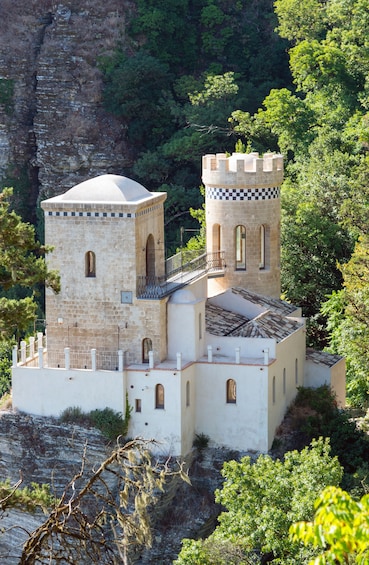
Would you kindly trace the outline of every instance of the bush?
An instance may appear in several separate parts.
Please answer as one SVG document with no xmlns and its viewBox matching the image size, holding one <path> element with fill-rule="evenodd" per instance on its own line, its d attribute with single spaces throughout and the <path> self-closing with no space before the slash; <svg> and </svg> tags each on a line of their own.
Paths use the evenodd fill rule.
<svg viewBox="0 0 369 565">
<path fill-rule="evenodd" d="M 60 418 L 61 422 L 66 423 L 73 423 L 81 425 L 90 426 L 94 425 L 92 421 L 88 414 L 83 412 L 80 407 L 75 406 L 73 407 L 69 407 L 62 412 Z"/>
<path fill-rule="evenodd" d="M 101 431 L 104 436 L 111 440 L 115 440 L 119 436 L 127 436 L 129 422 L 132 409 L 129 405 L 128 401 L 128 397 L 126 397 L 126 414 L 124 418 L 121 413 L 117 412 L 112 409 L 107 407 L 104 409 L 96 409 L 87 413 L 83 412 L 80 407 L 69 407 L 62 412 L 60 418 L 61 422 L 68 423 L 75 423 L 82 426 L 95 427 Z"/>
<path fill-rule="evenodd" d="M 0 398 L 4 395 L 9 393 L 11 389 L 11 376 L 12 354 L 12 349 L 13 343 L 6 341 L 0 343 Z"/>
<path fill-rule="evenodd" d="M 128 425 L 127 427 L 125 420 L 122 416 L 122 414 L 115 411 L 109 408 L 106 408 L 102 410 L 95 410 L 89 413 L 89 415 L 94 426 L 100 430 L 108 439 L 115 440 L 119 436 L 125 436 L 127 432 Z"/>
<path fill-rule="evenodd" d="M 368 435 L 359 429 L 349 412 L 338 408 L 334 394 L 328 386 L 323 386 L 316 389 L 300 387 L 294 405 L 305 412 L 305 417 L 295 422 L 299 429 L 305 433 L 308 441 L 321 436 L 330 438 L 332 456 L 337 456 L 345 471 L 343 487 L 346 488 L 357 483 L 353 476 L 358 473 L 360 469 L 367 468 L 369 464 L 369 440 Z"/>
<path fill-rule="evenodd" d="M 210 439 L 206 434 L 202 433 L 197 433 L 195 436 L 193 443 L 193 447 L 200 451 L 203 449 L 207 448 L 209 443 Z"/>
</svg>

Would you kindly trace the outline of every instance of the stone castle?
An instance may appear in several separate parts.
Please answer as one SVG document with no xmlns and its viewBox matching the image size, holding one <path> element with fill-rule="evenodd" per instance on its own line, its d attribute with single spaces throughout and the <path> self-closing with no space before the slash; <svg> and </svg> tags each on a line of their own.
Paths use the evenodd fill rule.
<svg viewBox="0 0 369 565">
<path fill-rule="evenodd" d="M 164 209 L 165 193 L 150 192 L 135 181 L 116 175 L 103 175 L 78 184 L 63 194 L 43 201 L 46 243 L 55 247 L 48 259 L 49 267 L 60 271 L 61 291 L 57 296 L 48 290 L 46 296 L 47 346 L 26 351 L 25 344 L 19 361 L 15 351 L 13 358 L 13 407 L 26 413 L 58 416 L 66 407 L 77 406 L 86 411 L 107 406 L 124 414 L 127 398 L 132 410 L 129 435 L 157 439 L 157 451 L 183 456 L 190 451 L 196 434 L 206 434 L 214 444 L 241 450 L 269 451 L 278 426 L 301 385 L 318 386 L 325 383 L 333 388 L 341 405 L 345 403 L 345 364 L 343 359 L 320 352 L 306 351 L 305 324 L 299 308 L 280 299 L 280 188 L 283 178 L 283 159 L 281 155 L 236 154 L 203 156 L 203 180 L 206 191 L 206 250 L 193 258 L 187 251 L 165 260 Z"/>
</svg>

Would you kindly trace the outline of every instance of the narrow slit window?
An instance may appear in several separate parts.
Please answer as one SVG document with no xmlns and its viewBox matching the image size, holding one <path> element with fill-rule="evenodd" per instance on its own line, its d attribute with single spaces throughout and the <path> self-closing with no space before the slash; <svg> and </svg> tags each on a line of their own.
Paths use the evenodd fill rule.
<svg viewBox="0 0 369 565">
<path fill-rule="evenodd" d="M 236 383 L 234 379 L 228 379 L 226 385 L 227 404 L 228 403 L 236 403 Z"/>
<path fill-rule="evenodd" d="M 157 384 L 155 390 L 155 408 L 158 409 L 164 409 L 164 386 L 161 384 Z"/>
<path fill-rule="evenodd" d="M 246 228 L 242 225 L 237 225 L 235 231 L 235 256 L 236 270 L 246 270 Z"/>
<path fill-rule="evenodd" d="M 94 252 L 92 251 L 88 251 L 85 255 L 85 276 L 88 277 L 96 277 L 96 257 Z"/>
<path fill-rule="evenodd" d="M 135 399 L 135 412 L 141 412 L 142 410 L 142 408 L 141 399 Z"/>
<path fill-rule="evenodd" d="M 266 235 L 266 229 L 264 225 L 260 225 L 260 255 L 259 268 L 264 270 L 265 266 L 265 249 L 266 239 L 265 241 Z"/>
<path fill-rule="evenodd" d="M 188 380 L 186 383 L 186 407 L 189 407 L 190 405 L 190 383 Z"/>
<path fill-rule="evenodd" d="M 149 352 L 152 351 L 152 340 L 149 338 L 144 338 L 142 342 L 142 362 L 145 363 L 149 363 Z"/>
</svg>

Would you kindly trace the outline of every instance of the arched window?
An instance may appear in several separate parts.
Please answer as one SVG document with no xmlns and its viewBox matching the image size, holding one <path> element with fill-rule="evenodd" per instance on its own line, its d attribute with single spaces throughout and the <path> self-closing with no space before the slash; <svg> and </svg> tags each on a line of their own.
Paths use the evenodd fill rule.
<svg viewBox="0 0 369 565">
<path fill-rule="evenodd" d="M 146 275 L 148 279 L 148 283 L 154 283 L 155 274 L 155 243 L 154 238 L 152 234 L 150 234 L 147 239 L 146 246 Z"/>
<path fill-rule="evenodd" d="M 92 251 L 87 251 L 85 255 L 85 276 L 88 277 L 96 277 L 96 260 L 95 253 Z"/>
<path fill-rule="evenodd" d="M 157 384 L 155 388 L 155 408 L 158 409 L 164 409 L 164 386 L 161 384 Z"/>
<path fill-rule="evenodd" d="M 260 225 L 260 252 L 259 269 L 267 269 L 270 265 L 270 227 L 267 225 Z"/>
<path fill-rule="evenodd" d="M 242 225 L 238 225 L 235 229 L 235 258 L 236 270 L 246 270 L 246 228 Z"/>
<path fill-rule="evenodd" d="M 149 361 L 149 352 L 152 351 L 152 340 L 149 338 L 144 338 L 142 341 L 142 362 L 144 363 L 148 363 Z"/>
<path fill-rule="evenodd" d="M 190 406 L 190 383 L 188 380 L 186 383 L 186 407 Z"/>
<path fill-rule="evenodd" d="M 272 400 L 273 404 L 275 404 L 276 398 L 276 380 L 275 376 L 273 376 L 272 387 Z"/>
<path fill-rule="evenodd" d="M 226 385 L 226 393 L 227 403 L 236 403 L 236 384 L 235 380 L 231 379 L 228 379 Z"/>
</svg>

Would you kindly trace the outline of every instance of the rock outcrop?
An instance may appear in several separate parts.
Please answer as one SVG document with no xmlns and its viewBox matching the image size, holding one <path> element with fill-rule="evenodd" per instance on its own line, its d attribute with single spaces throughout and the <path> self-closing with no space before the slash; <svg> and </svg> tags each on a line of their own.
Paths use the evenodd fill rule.
<svg viewBox="0 0 369 565">
<path fill-rule="evenodd" d="M 135 4 L 127 0 L 70 0 L 61 5 L 49 0 L 31 0 L 25 3 L 18 0 L 2 0 L 0 8 L 0 179 L 19 179 L 23 176 L 28 188 L 28 200 L 25 205 L 31 210 L 35 208 L 37 201 L 60 193 L 91 176 L 111 172 L 122 174 L 127 161 L 123 126 L 119 121 L 105 111 L 102 104 L 102 74 L 98 67 L 98 58 L 112 53 L 116 47 L 126 41 L 126 26 Z"/>
</svg>

